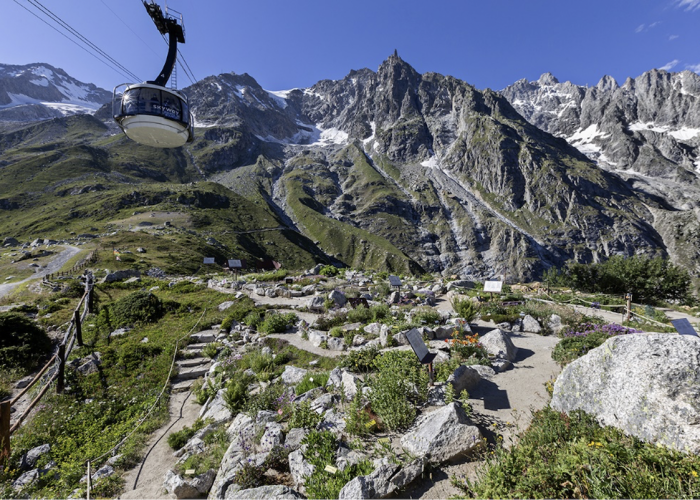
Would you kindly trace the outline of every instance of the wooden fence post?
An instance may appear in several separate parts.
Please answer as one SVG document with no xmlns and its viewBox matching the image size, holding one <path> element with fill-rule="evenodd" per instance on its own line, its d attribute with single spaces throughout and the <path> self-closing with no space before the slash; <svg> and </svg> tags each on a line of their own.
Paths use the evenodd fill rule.
<svg viewBox="0 0 700 500">
<path fill-rule="evenodd" d="M 56 390 L 57 394 L 63 393 L 65 386 L 65 357 L 66 359 L 65 350 L 65 344 L 61 343 L 59 346 L 57 361 L 58 365 L 58 372 Z"/>
<path fill-rule="evenodd" d="M 8 400 L 0 403 L 0 464 L 10 457 L 10 428 L 11 402 Z"/>
<path fill-rule="evenodd" d="M 77 308 L 74 312 L 74 319 L 76 330 L 76 338 L 78 346 L 83 346 L 82 332 L 81 325 L 80 317 L 80 313 L 78 309 Z"/>
</svg>

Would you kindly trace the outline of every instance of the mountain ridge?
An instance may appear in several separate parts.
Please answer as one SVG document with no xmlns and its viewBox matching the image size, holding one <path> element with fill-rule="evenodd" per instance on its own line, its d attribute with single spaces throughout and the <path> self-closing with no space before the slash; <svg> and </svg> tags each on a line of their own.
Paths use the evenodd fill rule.
<svg viewBox="0 0 700 500">
<path fill-rule="evenodd" d="M 489 89 L 482 91 L 454 77 L 431 73 L 420 74 L 397 55 L 392 55 L 375 70 L 352 70 L 341 80 L 323 80 L 306 89 L 272 92 L 263 89 L 250 75 L 228 73 L 206 78 L 185 89 L 198 124 L 196 142 L 176 154 L 180 165 L 197 178 L 219 182 L 238 194 L 268 206 L 287 225 L 313 240 L 331 261 L 353 266 L 381 267 L 383 257 L 393 262 L 392 269 L 428 270 L 482 279 L 504 271 L 518 279 L 537 279 L 550 266 L 561 266 L 568 260 L 591 262 L 617 254 L 671 255 L 677 260 L 691 237 L 670 235 L 668 219 L 677 220 L 679 209 L 661 193 L 643 191 L 614 171 L 600 167 L 573 144 L 537 127 L 537 119 L 521 113 L 513 99 Z M 155 165 L 144 170 L 137 158 L 155 158 L 151 149 L 132 144 L 132 166 L 127 168 L 116 154 L 126 142 L 109 122 L 106 106 L 94 115 L 108 123 L 100 139 L 93 143 L 105 158 L 103 170 L 116 169 L 131 182 L 160 182 Z M 571 83 L 565 90 L 552 74 L 544 74 L 539 85 L 560 93 L 581 94 Z M 539 87 L 522 79 L 516 83 L 523 101 Z M 622 89 L 604 76 L 596 88 L 601 93 Z M 682 263 L 695 271 L 700 255 L 691 255 Z M 0 165 L 13 161 L 0 146 Z M 56 143 L 68 147 L 72 139 Z"/>
</svg>

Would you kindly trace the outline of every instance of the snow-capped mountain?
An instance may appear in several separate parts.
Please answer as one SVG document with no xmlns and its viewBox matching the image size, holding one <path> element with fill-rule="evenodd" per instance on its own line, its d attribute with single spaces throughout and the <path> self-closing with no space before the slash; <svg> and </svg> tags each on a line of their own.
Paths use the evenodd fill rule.
<svg viewBox="0 0 700 500">
<path fill-rule="evenodd" d="M 12 65 L 0 64 L 0 121 L 11 122 L 27 122 L 84 113 L 92 114 L 103 105 L 111 100 L 111 93 L 92 84 L 81 82 L 71 77 L 61 69 L 55 68 L 47 64 L 40 63 L 27 65 Z"/>
<path fill-rule="evenodd" d="M 621 87 L 611 76 L 604 76 L 595 87 L 576 86 L 570 82 L 561 83 L 548 72 L 535 81 L 521 80 L 503 90 L 503 94 L 520 113 L 531 123 L 548 132 L 563 138 L 606 170 L 613 171 L 651 195 L 663 195 L 678 209 L 700 207 L 700 75 L 689 71 L 671 73 L 661 70 L 652 70 L 634 79 L 628 78 Z"/>
</svg>

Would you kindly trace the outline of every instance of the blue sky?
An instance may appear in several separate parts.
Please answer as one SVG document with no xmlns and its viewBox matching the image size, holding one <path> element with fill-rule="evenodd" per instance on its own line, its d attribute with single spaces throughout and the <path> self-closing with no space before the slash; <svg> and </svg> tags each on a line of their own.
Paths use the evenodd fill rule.
<svg viewBox="0 0 700 500">
<path fill-rule="evenodd" d="M 620 83 L 653 68 L 700 71 L 700 0 L 384 0 L 244 0 L 169 0 L 168 6 L 184 14 L 187 41 L 180 49 L 196 79 L 225 72 L 249 73 L 268 91 L 310 86 L 321 79 L 342 79 L 351 69 L 376 68 L 395 50 L 420 73 L 431 71 L 452 75 L 480 88 L 500 89 L 522 78 L 535 80 L 544 72 L 552 72 L 559 80 L 594 86 L 603 75 L 611 75 Z M 3 0 L 0 21 L 0 64 L 23 64 L 43 62 L 59 67 L 78 79 L 111 90 L 116 84 L 133 81 L 105 65 L 38 19 L 35 4 L 43 5 L 142 80 L 155 79 L 165 59 L 166 46 L 139 0 Z M 180 88 L 191 84 L 183 71 L 177 73 Z"/>
</svg>

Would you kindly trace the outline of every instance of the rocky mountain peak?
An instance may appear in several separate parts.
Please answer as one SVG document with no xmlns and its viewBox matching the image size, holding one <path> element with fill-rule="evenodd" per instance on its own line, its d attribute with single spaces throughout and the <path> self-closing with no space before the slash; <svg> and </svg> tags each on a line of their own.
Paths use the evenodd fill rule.
<svg viewBox="0 0 700 500">
<path fill-rule="evenodd" d="M 612 77 L 608 75 L 604 75 L 601 79 L 596 86 L 597 89 L 604 92 L 615 91 L 619 86 L 616 80 Z"/>
<path fill-rule="evenodd" d="M 557 78 L 551 73 L 547 72 L 543 74 L 539 78 L 538 82 L 542 85 L 551 85 L 558 84 L 559 82 Z"/>
</svg>

